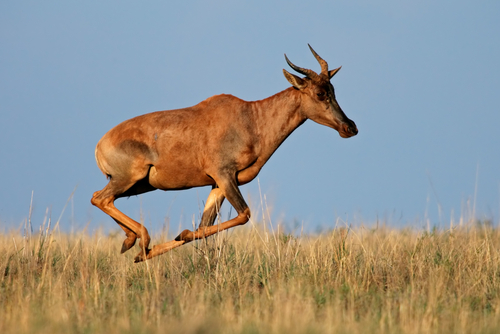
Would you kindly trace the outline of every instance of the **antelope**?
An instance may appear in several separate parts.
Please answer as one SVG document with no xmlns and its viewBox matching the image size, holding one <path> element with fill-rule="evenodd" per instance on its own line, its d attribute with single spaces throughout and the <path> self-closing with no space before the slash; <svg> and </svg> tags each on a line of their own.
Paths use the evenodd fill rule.
<svg viewBox="0 0 500 334">
<path fill-rule="evenodd" d="M 336 100 L 334 88 L 329 80 L 342 68 L 328 70 L 328 64 L 308 45 L 321 67 L 320 73 L 294 65 L 285 54 L 285 60 L 291 68 L 306 77 L 296 76 L 283 69 L 284 76 L 292 86 L 266 99 L 250 102 L 226 94 L 213 96 L 192 107 L 174 110 L 152 112 L 125 121 L 113 128 L 102 137 L 96 147 L 95 156 L 98 167 L 110 180 L 102 190 L 94 192 L 91 203 L 113 218 L 126 234 L 121 250 L 121 254 L 134 246 L 138 237 L 141 250 L 133 262 L 147 260 L 194 240 L 205 238 L 227 229 L 247 223 L 250 218 L 250 210 L 238 187 L 253 180 L 274 152 L 291 133 L 308 119 L 334 129 L 344 138 L 352 137 L 358 133 L 357 125 L 346 116 Z M 173 240 L 149 248 L 150 237 L 146 228 L 117 209 L 113 203 L 116 199 L 140 194 L 154 190 L 179 190 L 205 186 L 211 186 L 199 226 L 195 231 L 184 230 Z M 220 207 L 226 198 L 237 213 L 236 217 L 214 225 Z"/>
</svg>

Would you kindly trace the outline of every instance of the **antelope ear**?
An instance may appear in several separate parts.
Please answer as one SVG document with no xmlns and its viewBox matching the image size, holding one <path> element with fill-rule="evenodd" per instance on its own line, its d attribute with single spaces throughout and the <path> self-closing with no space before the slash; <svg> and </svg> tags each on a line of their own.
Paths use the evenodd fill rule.
<svg viewBox="0 0 500 334">
<path fill-rule="evenodd" d="M 292 86 L 300 90 L 301 89 L 305 88 L 307 86 L 307 82 L 301 78 L 295 75 L 294 75 L 283 69 L 283 74 L 284 72 L 285 77 Z"/>
<path fill-rule="evenodd" d="M 331 70 L 327 73 L 329 73 L 330 80 L 341 68 L 341 66 L 333 70 Z"/>
</svg>

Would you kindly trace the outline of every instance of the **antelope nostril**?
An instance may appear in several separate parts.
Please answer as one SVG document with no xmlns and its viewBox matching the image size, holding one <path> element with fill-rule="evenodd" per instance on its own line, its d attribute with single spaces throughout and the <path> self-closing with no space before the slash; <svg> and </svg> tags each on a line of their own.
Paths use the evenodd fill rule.
<svg viewBox="0 0 500 334">
<path fill-rule="evenodd" d="M 358 132 L 358 130 L 355 124 L 352 121 L 352 124 L 346 123 L 343 124 L 344 133 L 350 137 L 356 135 Z"/>
</svg>

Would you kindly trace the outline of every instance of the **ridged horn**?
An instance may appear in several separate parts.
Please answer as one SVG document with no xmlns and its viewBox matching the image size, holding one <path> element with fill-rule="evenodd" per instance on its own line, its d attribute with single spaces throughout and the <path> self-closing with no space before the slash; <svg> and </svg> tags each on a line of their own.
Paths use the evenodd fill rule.
<svg viewBox="0 0 500 334">
<path fill-rule="evenodd" d="M 313 71 L 309 69 L 302 68 L 295 65 L 287 58 L 286 54 L 285 53 L 285 58 L 288 64 L 291 68 L 297 72 L 307 76 L 308 77 L 312 79 L 317 77 L 319 75 Z"/>
<path fill-rule="evenodd" d="M 321 73 L 327 75 L 328 77 L 329 73 L 328 70 L 328 66 L 327 62 L 320 57 L 308 43 L 309 48 L 320 65 L 321 67 Z"/>
</svg>

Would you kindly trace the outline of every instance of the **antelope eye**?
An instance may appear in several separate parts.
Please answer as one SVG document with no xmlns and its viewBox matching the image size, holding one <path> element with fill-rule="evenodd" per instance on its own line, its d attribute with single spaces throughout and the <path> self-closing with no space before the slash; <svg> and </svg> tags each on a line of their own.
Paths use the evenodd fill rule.
<svg viewBox="0 0 500 334">
<path fill-rule="evenodd" d="M 318 98 L 319 97 L 321 97 L 325 96 L 325 92 L 321 92 L 317 93 Z"/>
</svg>

